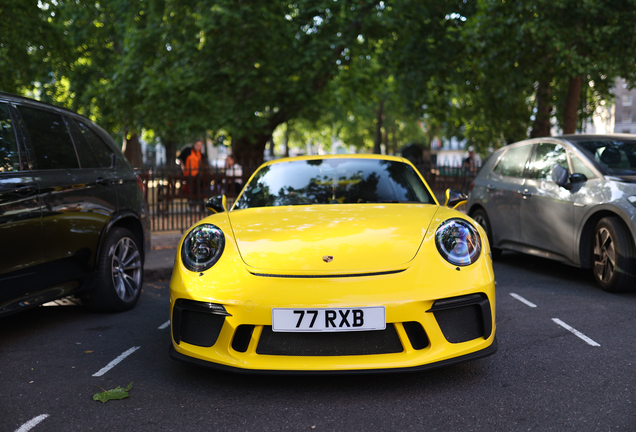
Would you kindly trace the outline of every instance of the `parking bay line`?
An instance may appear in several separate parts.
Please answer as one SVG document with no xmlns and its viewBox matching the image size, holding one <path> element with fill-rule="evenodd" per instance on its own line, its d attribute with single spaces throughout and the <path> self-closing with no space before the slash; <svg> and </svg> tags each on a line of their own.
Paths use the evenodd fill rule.
<svg viewBox="0 0 636 432">
<path fill-rule="evenodd" d="M 538 306 L 527 300 L 521 296 L 517 294 L 513 293 L 510 293 L 511 296 L 516 299 L 520 301 L 530 307 L 535 308 Z"/>
<path fill-rule="evenodd" d="M 583 340 L 587 343 L 592 346 L 599 346 L 601 345 L 597 343 L 591 339 L 575 329 L 565 323 L 559 319 L 557 318 L 553 318 L 552 320 L 557 324 L 561 326 Z"/>
<path fill-rule="evenodd" d="M 160 330 L 162 330 L 166 328 L 170 325 L 170 320 L 167 321 L 159 327 L 157 328 Z"/>
<path fill-rule="evenodd" d="M 93 377 L 98 377 L 103 375 L 118 364 L 128 356 L 140 348 L 138 345 L 137 347 L 133 347 L 123 353 L 118 357 L 114 360 L 109 363 L 109 364 L 93 375 Z"/>
<path fill-rule="evenodd" d="M 27 432 L 44 420 L 50 416 L 47 414 L 42 414 L 28 421 L 15 431 L 16 432 Z"/>
</svg>

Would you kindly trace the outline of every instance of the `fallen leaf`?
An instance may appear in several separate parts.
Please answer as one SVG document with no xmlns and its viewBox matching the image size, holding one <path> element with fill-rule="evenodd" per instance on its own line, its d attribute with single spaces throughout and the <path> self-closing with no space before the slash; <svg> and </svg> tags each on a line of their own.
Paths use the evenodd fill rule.
<svg viewBox="0 0 636 432">
<path fill-rule="evenodd" d="M 92 353 L 95 351 L 89 350 L 88 351 L 84 351 L 84 353 L 89 354 L 87 353 Z"/>
<path fill-rule="evenodd" d="M 109 400 L 119 400 L 130 397 L 128 393 L 131 389 L 133 384 L 132 381 L 127 387 L 122 389 L 118 386 L 117 388 L 111 390 L 107 390 L 102 393 L 98 393 L 93 396 L 93 400 L 102 402 L 103 404 Z"/>
</svg>

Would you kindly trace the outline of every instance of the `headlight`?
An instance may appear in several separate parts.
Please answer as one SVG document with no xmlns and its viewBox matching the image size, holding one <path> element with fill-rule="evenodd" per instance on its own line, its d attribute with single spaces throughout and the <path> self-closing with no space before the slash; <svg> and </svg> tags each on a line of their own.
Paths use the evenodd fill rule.
<svg viewBox="0 0 636 432">
<path fill-rule="evenodd" d="M 472 224 L 463 219 L 456 218 L 447 220 L 440 225 L 436 232 L 435 239 L 437 248 L 442 257 L 452 264 L 460 266 L 466 266 L 472 264 L 478 259 L 481 249 L 481 240 L 477 231 Z"/>
<path fill-rule="evenodd" d="M 204 271 L 212 267 L 219 259 L 224 249 L 225 241 L 224 235 L 220 228 L 210 224 L 202 224 L 192 229 L 186 236 L 183 243 L 181 253 L 182 261 L 186 268 L 192 271 L 199 272 Z"/>
</svg>

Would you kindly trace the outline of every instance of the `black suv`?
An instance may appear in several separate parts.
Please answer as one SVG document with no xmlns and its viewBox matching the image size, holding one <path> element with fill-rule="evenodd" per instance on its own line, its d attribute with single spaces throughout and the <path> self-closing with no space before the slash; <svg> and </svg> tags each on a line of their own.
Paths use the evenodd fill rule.
<svg viewBox="0 0 636 432">
<path fill-rule="evenodd" d="M 143 184 L 110 136 L 102 129 L 86 118 L 67 110 L 33 100 L 0 92 L 0 316 L 42 304 L 61 297 L 75 295 L 91 310 L 106 311 L 122 311 L 132 308 L 139 298 L 143 279 L 144 252 L 150 249 L 150 224 L 143 194 Z"/>
</svg>

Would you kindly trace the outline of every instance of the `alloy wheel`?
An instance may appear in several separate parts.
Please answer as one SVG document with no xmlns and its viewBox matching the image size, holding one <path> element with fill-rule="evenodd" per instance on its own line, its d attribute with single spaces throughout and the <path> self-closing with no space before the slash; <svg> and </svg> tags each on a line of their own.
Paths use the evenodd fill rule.
<svg viewBox="0 0 636 432">
<path fill-rule="evenodd" d="M 613 276 L 616 263 L 616 253 L 613 240 L 607 228 L 601 227 L 596 233 L 594 243 L 594 271 L 598 280 L 604 283 L 609 283 Z"/>
<path fill-rule="evenodd" d="M 119 298 L 124 301 L 129 301 L 135 298 L 138 292 L 141 288 L 141 271 L 142 267 L 140 254 L 134 241 L 128 237 L 124 237 L 119 240 L 115 246 L 114 252 L 112 255 L 111 267 L 112 271 L 112 281 L 116 292 Z"/>
<path fill-rule="evenodd" d="M 473 217 L 476 222 L 487 232 L 488 232 L 488 225 L 482 213 L 478 212 Z"/>
</svg>

